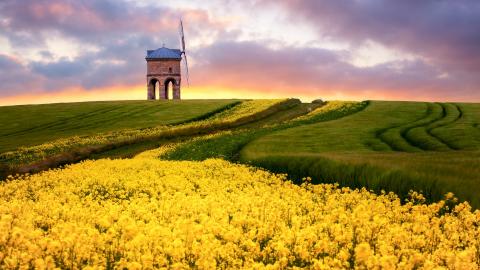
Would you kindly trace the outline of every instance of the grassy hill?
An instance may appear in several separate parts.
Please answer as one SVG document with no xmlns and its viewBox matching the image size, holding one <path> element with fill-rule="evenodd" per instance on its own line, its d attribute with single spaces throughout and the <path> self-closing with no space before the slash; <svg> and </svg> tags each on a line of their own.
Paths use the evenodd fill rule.
<svg viewBox="0 0 480 270">
<path fill-rule="evenodd" d="M 14 144 L 20 134 L 28 137 L 15 144 L 15 150 L 0 153 L 0 178 L 4 178 L 11 174 L 22 173 L 34 173 L 42 170 L 80 161 L 88 158 L 117 157 L 130 157 L 140 152 L 174 141 L 185 140 L 195 136 L 217 132 L 264 120 L 272 121 L 271 116 L 301 105 L 300 101 L 296 99 L 276 99 L 274 100 L 248 100 L 240 101 L 236 100 L 224 101 L 203 100 L 191 101 L 186 100 L 178 101 L 169 101 L 144 103 L 159 108 L 164 107 L 162 113 L 163 121 L 152 121 L 145 127 L 136 122 L 124 123 L 128 128 L 113 129 L 115 125 L 107 125 L 113 118 L 119 121 L 124 118 L 101 115 L 98 122 L 91 119 L 83 120 L 83 126 L 88 127 L 84 130 L 80 128 L 54 128 L 57 126 L 47 124 L 48 129 L 40 128 L 32 128 L 30 133 L 25 129 L 14 134 L 5 134 L 5 138 L 10 138 Z M 33 144 L 38 139 L 35 132 L 44 133 L 46 142 L 26 147 L 20 147 L 26 142 Z M 150 108 L 140 104 L 137 112 L 142 115 Z M 75 125 L 75 121 L 70 117 L 70 121 L 66 120 L 58 125 Z M 297 116 L 298 112 L 281 116 L 285 120 Z M 171 113 L 177 114 L 182 121 L 172 121 Z M 218 106 L 206 110 L 212 103 Z M 70 137 L 66 131 L 69 131 L 75 135 Z M 94 134 L 82 134 L 82 131 L 89 132 Z M 14 119 L 14 115 L 10 114 L 10 119 Z M 91 131 L 95 128 L 99 129 L 95 132 Z"/>
<path fill-rule="evenodd" d="M 267 102 L 253 103 L 243 108 L 238 106 L 228 109 L 235 101 L 228 100 L 148 102 L 144 101 L 82 103 L 27 106 L 0 107 L 5 127 L 0 133 L 0 147 L 3 151 L 25 145 L 34 145 L 57 138 L 67 138 L 72 135 L 93 135 L 109 131 L 128 129 L 136 129 L 133 133 L 124 131 L 99 138 L 108 145 L 97 151 L 89 151 L 72 160 L 68 154 L 79 147 L 88 147 L 95 138 L 82 139 L 79 143 L 58 147 L 44 146 L 15 155 L 4 156 L 4 161 L 10 164 L 16 160 L 34 160 L 63 152 L 66 159 L 61 162 L 53 162 L 47 167 L 87 158 L 120 157 L 131 157 L 140 152 L 166 144 L 184 142 L 165 154 L 161 158 L 173 160 L 201 160 L 218 157 L 232 161 L 247 163 L 266 168 L 272 171 L 286 173 L 298 180 L 307 176 L 313 177 L 315 183 L 328 183 L 337 182 L 342 185 L 356 188 L 363 187 L 377 191 L 394 191 L 403 199 L 407 198 L 410 190 L 422 191 L 429 200 L 437 201 L 446 193 L 452 191 L 463 200 L 468 200 L 476 207 L 480 207 L 480 199 L 477 195 L 480 190 L 480 104 L 372 101 L 360 103 L 331 102 L 326 105 L 302 103 L 293 100 L 279 106 Z M 168 128 L 163 125 L 184 123 L 194 121 L 178 128 Z M 149 133 L 153 134 L 147 139 L 138 140 L 138 134 Z M 163 126 L 159 129 L 141 130 L 153 126 Z M 235 122 L 224 121 L 236 115 Z M 217 134 L 212 136 L 192 138 L 207 134 Z M 226 109 L 225 113 L 215 113 Z"/>
<path fill-rule="evenodd" d="M 97 102 L 65 103 L 37 105 L 8 106 L 0 107 L 0 122 L 3 126 L 0 130 L 0 153 L 24 146 L 30 146 L 61 138 L 73 136 L 89 135 L 125 129 L 145 128 L 170 124 L 177 124 L 198 118 L 225 107 L 235 102 L 235 100 L 184 100 L 180 101 L 119 101 Z"/>
<path fill-rule="evenodd" d="M 423 191 L 435 199 L 439 199 L 445 193 L 450 191 L 480 207 L 480 199 L 478 195 L 480 179 L 480 130 L 477 125 L 480 121 L 480 104 L 457 104 L 372 101 L 363 111 L 340 119 L 295 127 L 277 131 L 253 140 L 241 150 L 241 159 L 262 165 L 274 170 L 295 173 L 300 176 L 309 175 L 322 182 L 332 182 L 339 181 L 348 186 L 365 187 L 376 190 L 385 189 L 405 194 L 412 188 Z"/>
</svg>

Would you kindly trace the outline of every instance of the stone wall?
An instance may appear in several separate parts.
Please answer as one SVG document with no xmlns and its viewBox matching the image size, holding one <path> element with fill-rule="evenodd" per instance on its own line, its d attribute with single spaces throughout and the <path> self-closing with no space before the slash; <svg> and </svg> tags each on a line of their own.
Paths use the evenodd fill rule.
<svg viewBox="0 0 480 270">
<path fill-rule="evenodd" d="M 147 60 L 147 99 L 151 100 L 156 99 L 155 90 L 155 84 L 157 80 L 159 83 L 159 99 L 168 99 L 168 87 L 167 83 L 172 81 L 173 85 L 173 99 L 180 99 L 181 77 L 180 60 L 176 60 L 170 59 L 163 60 L 159 59 L 160 60 Z"/>
</svg>

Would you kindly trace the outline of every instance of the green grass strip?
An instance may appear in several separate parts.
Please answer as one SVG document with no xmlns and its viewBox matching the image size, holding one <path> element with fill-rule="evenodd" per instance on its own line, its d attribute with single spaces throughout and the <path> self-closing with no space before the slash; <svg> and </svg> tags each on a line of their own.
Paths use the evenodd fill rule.
<svg viewBox="0 0 480 270">
<path fill-rule="evenodd" d="M 311 177 L 314 184 L 327 183 L 337 183 L 341 186 L 353 188 L 365 188 L 380 194 L 382 191 L 389 192 L 394 192 L 403 200 L 408 198 L 410 190 L 420 191 L 431 202 L 440 200 L 446 192 L 440 188 L 435 180 L 429 181 L 425 181 L 420 178 L 400 170 L 388 170 L 372 165 L 365 163 L 358 164 L 339 161 L 324 157 L 318 156 L 271 155 L 270 155 L 264 157 L 248 161 L 247 163 L 264 168 L 276 173 L 285 173 L 297 183 L 301 183 L 304 177 Z"/>
<path fill-rule="evenodd" d="M 179 146 L 167 153 L 161 158 L 172 160 L 204 160 L 210 158 L 223 158 L 232 161 L 239 161 L 239 151 L 246 145 L 257 138 L 264 136 L 273 132 L 282 130 L 293 127 L 338 119 L 355 113 L 364 109 L 369 103 L 368 101 L 349 104 L 348 106 L 342 106 L 337 109 L 323 112 L 324 113 L 313 114 L 307 117 L 302 117 L 283 123 L 259 129 L 254 129 L 240 130 L 211 138 L 207 138 L 202 140 L 196 140 Z"/>
</svg>

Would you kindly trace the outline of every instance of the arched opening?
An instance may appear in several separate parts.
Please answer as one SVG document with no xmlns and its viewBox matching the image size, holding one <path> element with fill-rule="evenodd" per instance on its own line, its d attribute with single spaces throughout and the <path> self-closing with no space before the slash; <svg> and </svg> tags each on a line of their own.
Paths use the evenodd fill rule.
<svg viewBox="0 0 480 270">
<path fill-rule="evenodd" d="M 158 80 L 154 78 L 150 80 L 149 85 L 149 99 L 151 99 L 155 100 L 157 96 L 157 92 L 159 97 L 160 97 L 160 93 L 159 92 L 160 88 L 160 84 Z"/>
<path fill-rule="evenodd" d="M 175 79 L 171 78 L 169 78 L 165 80 L 165 88 L 164 90 L 166 95 L 166 99 L 174 99 L 174 92 L 173 90 L 176 83 Z"/>
</svg>

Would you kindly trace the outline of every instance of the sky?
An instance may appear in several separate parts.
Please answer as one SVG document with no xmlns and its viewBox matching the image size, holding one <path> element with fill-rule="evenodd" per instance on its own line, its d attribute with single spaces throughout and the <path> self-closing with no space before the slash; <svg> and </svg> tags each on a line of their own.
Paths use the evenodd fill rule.
<svg viewBox="0 0 480 270">
<path fill-rule="evenodd" d="M 239 1 L 229 0 L 140 0 L 0 0 L 0 105 L 102 100 L 146 99 L 146 50 L 162 47 L 180 48 L 178 25 L 180 17 L 184 21 L 190 76 L 190 86 L 182 78 L 182 98 L 274 98 L 295 97 L 308 101 L 319 98 L 323 99 L 364 100 L 370 99 L 480 102 L 480 1 L 474 0 L 246 0 Z"/>
</svg>

